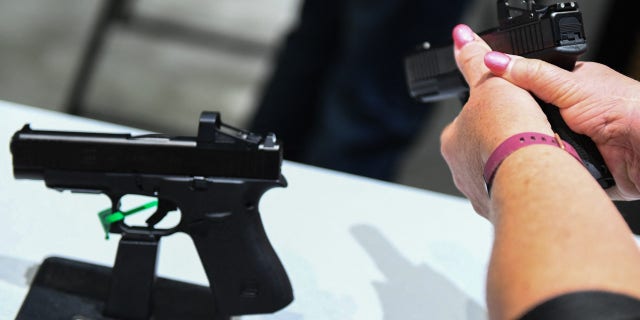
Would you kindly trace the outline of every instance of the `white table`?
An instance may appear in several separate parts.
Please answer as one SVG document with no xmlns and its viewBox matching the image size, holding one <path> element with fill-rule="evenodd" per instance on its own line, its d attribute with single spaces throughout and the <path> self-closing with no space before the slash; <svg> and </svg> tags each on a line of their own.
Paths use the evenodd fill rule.
<svg viewBox="0 0 640 320">
<path fill-rule="evenodd" d="M 485 276 L 492 238 L 492 229 L 489 223 L 476 215 L 465 199 L 317 168 L 285 161 L 282 171 L 289 182 L 289 187 L 269 190 L 261 200 L 260 209 L 269 238 L 284 264 L 294 287 L 295 302 L 276 314 L 246 317 L 242 319 L 315 319 L 322 320 L 341 319 L 487 319 L 484 298 Z M 0 235 L 0 319 L 13 318 L 27 292 L 29 277 L 44 257 L 55 255 L 111 266 L 119 240 L 117 236 L 106 242 L 95 213 L 110 205 L 107 196 L 63 193 L 46 188 L 42 181 L 13 179 L 9 144 L 12 134 L 27 122 L 35 129 L 111 132 L 136 132 L 128 128 L 0 101 L 0 201 L 2 228 Z M 161 276 L 206 285 L 207 281 L 191 241 L 186 235 L 178 234 L 162 239 L 157 273 Z M 194 134 L 198 119 L 194 119 Z"/>
</svg>

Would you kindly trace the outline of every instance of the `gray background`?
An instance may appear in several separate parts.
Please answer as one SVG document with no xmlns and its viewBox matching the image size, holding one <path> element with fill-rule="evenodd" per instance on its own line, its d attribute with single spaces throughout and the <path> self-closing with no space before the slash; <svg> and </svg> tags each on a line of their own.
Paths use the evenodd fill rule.
<svg viewBox="0 0 640 320">
<path fill-rule="evenodd" d="M 184 0 L 180 1 L 158 0 L 142 0 L 136 2 L 136 12 L 142 16 L 168 19 L 195 28 L 214 31 L 220 35 L 249 44 L 252 50 L 237 50 L 214 39 L 209 42 L 197 44 L 146 36 L 118 27 L 111 32 L 88 95 L 85 116 L 167 133 L 193 135 L 200 110 L 218 110 L 222 112 L 223 121 L 237 127 L 245 126 L 263 82 L 269 74 L 274 50 L 291 24 L 295 21 L 300 0 Z M 80 54 L 102 1 L 92 0 L 0 0 L 0 99 L 61 111 Z M 419 139 L 405 159 L 397 181 L 404 184 L 458 195 L 448 170 L 440 156 L 438 143 L 439 133 L 461 108 L 457 101 L 451 101 L 438 107 L 437 116 L 426 123 L 423 132 L 417 132 Z M 607 11 L 606 0 L 581 0 L 581 4 L 590 44 L 597 44 L 602 17 Z M 495 2 L 491 0 L 477 0 L 463 20 L 478 31 L 495 25 Z"/>
</svg>

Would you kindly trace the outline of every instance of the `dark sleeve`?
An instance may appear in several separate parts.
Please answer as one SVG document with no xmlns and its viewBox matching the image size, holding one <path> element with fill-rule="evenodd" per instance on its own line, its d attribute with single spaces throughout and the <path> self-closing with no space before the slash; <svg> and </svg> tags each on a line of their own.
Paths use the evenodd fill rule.
<svg viewBox="0 0 640 320">
<path fill-rule="evenodd" d="M 640 319 L 640 300 L 626 295 L 606 292 L 602 291 L 582 291 L 562 295 L 546 301 L 538 305 L 526 313 L 520 320 L 535 320 L 539 319 L 550 320 L 560 319 L 565 320 L 577 319 L 584 320 L 615 320 Z"/>
</svg>

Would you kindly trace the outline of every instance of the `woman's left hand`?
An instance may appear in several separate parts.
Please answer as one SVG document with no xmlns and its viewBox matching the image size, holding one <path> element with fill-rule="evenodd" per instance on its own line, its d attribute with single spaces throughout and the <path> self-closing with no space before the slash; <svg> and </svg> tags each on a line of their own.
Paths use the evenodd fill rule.
<svg viewBox="0 0 640 320">
<path fill-rule="evenodd" d="M 536 132 L 553 135 L 552 129 L 540 107 L 529 93 L 501 78 L 493 76 L 485 65 L 484 59 L 502 59 L 504 55 L 487 55 L 490 51 L 489 46 L 466 25 L 457 25 L 453 31 L 455 47 L 454 52 L 457 64 L 470 88 L 470 97 L 460 113 L 444 130 L 441 135 L 441 152 L 452 173 L 455 184 L 460 191 L 469 198 L 477 212 L 490 220 L 490 203 L 483 177 L 484 166 L 489 156 L 499 144 L 512 135 L 523 132 Z M 508 63 L 508 61 L 492 61 L 492 63 Z"/>
</svg>

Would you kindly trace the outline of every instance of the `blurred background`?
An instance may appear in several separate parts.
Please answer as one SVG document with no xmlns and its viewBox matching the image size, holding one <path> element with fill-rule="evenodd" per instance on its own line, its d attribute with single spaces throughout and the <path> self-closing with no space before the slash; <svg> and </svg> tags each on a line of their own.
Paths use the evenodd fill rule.
<svg viewBox="0 0 640 320">
<path fill-rule="evenodd" d="M 225 123 L 242 128 L 247 126 L 261 91 L 273 67 L 274 56 L 287 31 L 295 24 L 301 4 L 301 0 L 184 0 L 180 1 L 160 0 L 124 1 L 127 14 L 117 15 L 107 24 L 102 38 L 92 38 L 97 23 L 109 16 L 108 7 L 118 1 L 96 0 L 0 0 L 0 99 L 42 108 L 75 113 L 83 116 L 170 134 L 194 135 L 199 114 L 203 110 L 219 110 Z M 584 59 L 604 61 L 629 74 L 637 74 L 634 56 L 637 37 L 635 17 L 637 1 L 617 0 L 580 0 L 591 50 Z M 459 112 L 460 102 L 452 101 L 438 105 L 435 115 L 429 119 L 403 162 L 395 182 L 458 195 L 439 152 L 438 141 L 439 131 Z M 476 0 L 466 8 L 463 20 L 479 31 L 496 26 L 495 0 Z M 90 76 L 76 82 L 81 59 L 91 39 L 99 40 L 93 69 L 85 69 Z"/>
</svg>

